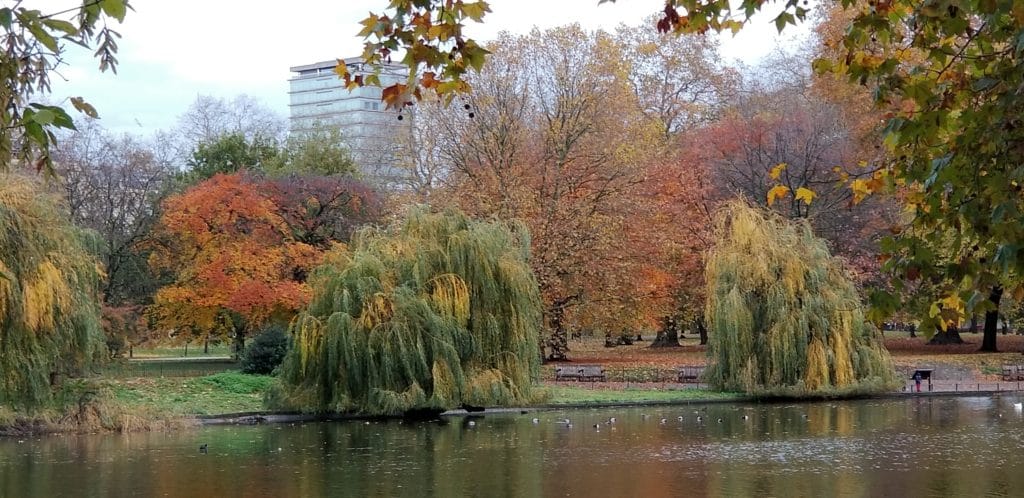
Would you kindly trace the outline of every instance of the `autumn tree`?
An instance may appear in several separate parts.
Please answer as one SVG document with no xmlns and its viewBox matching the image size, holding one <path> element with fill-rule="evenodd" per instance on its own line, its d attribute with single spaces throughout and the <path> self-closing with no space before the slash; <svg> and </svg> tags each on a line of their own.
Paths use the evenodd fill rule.
<svg viewBox="0 0 1024 498">
<path fill-rule="evenodd" d="M 704 257 L 713 242 L 712 215 L 719 201 L 715 198 L 707 163 L 703 160 L 701 135 L 695 133 L 692 137 L 678 140 L 673 154 L 649 166 L 627 213 L 627 219 L 622 237 L 627 245 L 627 252 L 636 265 L 633 277 L 628 280 L 636 287 L 627 294 L 640 314 L 642 325 L 656 328 L 657 335 L 651 347 L 679 346 L 679 333 L 691 327 L 697 331 L 703 345 L 707 339 L 704 316 Z"/>
<path fill-rule="evenodd" d="M 348 241 L 356 230 L 363 225 L 376 222 L 382 215 L 383 209 L 381 196 L 365 183 L 350 176 L 339 175 L 325 176 L 314 174 L 291 173 L 286 175 L 270 177 L 258 183 L 259 188 L 278 208 L 279 213 L 295 240 L 322 250 L 330 249 L 334 243 Z"/>
<path fill-rule="evenodd" d="M 949 299 L 976 304 L 970 312 L 991 309 L 991 300 L 974 298 L 992 294 L 998 288 L 1021 288 L 1011 277 L 1021 271 L 1024 259 L 1016 257 L 1024 234 L 1014 215 L 1021 210 L 1018 194 L 1020 153 L 1015 146 L 1023 132 L 1017 118 L 1023 97 L 1017 89 L 1024 81 L 1018 62 L 1024 19 L 1017 1 L 914 2 L 909 0 L 866 2 L 842 0 L 827 3 L 851 11 L 842 21 L 841 36 L 814 65 L 819 72 L 831 72 L 870 88 L 877 103 L 888 111 L 882 142 L 894 153 L 877 164 L 879 176 L 850 184 L 853 190 L 865 194 L 895 189 L 911 191 L 906 201 L 914 207 L 911 224 L 921 230 L 899 233 L 882 244 L 888 259 L 885 269 L 893 273 L 892 289 L 877 292 L 871 297 L 879 319 L 894 311 L 909 282 L 923 273 L 941 275 L 948 281 L 934 301 Z M 372 14 L 364 24 L 365 58 L 376 61 L 398 48 L 410 48 L 404 61 L 412 70 L 408 83 L 384 92 L 390 105 L 399 106 L 416 97 L 420 88 L 437 88 L 451 95 L 471 89 L 462 82 L 470 68 L 480 68 L 483 56 L 461 30 L 466 20 L 481 21 L 488 10 L 485 2 L 464 3 L 446 15 L 441 0 L 420 2 L 406 1 L 390 2 L 385 14 Z M 740 29 L 767 4 L 783 7 L 773 20 L 779 30 L 806 19 L 810 10 L 805 1 L 713 0 L 702 2 L 668 0 L 654 27 L 659 31 L 683 34 Z M 961 232 L 949 254 L 940 256 L 936 250 L 948 229 Z M 929 313 L 927 328 L 949 318 Z M 940 259 L 950 257 L 955 264 L 941 264 Z"/>
<path fill-rule="evenodd" d="M 293 322 L 294 345 L 280 369 L 284 387 L 280 400 L 285 406 L 332 412 L 356 411 L 371 414 L 395 414 L 418 410 L 439 411 L 465 406 L 521 405 L 533 399 L 533 386 L 539 375 L 540 297 L 528 263 L 529 237 L 522 225 L 475 221 L 458 212 L 430 213 L 418 209 L 384 229 L 368 228 L 359 232 L 350 249 L 334 249 L 312 280 L 314 295 L 309 307 Z"/>
<path fill-rule="evenodd" d="M 338 236 L 346 235 L 344 222 L 339 220 L 346 211 L 361 213 L 375 204 L 358 196 L 367 191 L 345 192 L 346 182 L 336 183 L 333 191 L 324 185 L 283 180 L 268 184 L 242 172 L 230 175 L 219 175 L 165 201 L 150 259 L 153 269 L 171 276 L 173 283 L 160 289 L 149 312 L 152 321 L 159 327 L 192 337 L 204 338 L 233 336 L 240 352 L 247 334 L 269 321 L 286 321 L 308 301 L 309 291 L 306 279 L 313 266 L 319 262 L 323 252 Z"/>
<path fill-rule="evenodd" d="M 98 295 L 100 276 L 97 261 L 87 248 L 92 245 L 91 236 L 69 222 L 64 206 L 58 197 L 48 193 L 35 181 L 12 174 L 2 174 L 0 178 L 0 338 L 0 368 L 0 403 L 18 408 L 37 407 L 51 399 L 51 386 L 63 375 L 78 373 L 104 353 Z"/>
<path fill-rule="evenodd" d="M 616 39 L 625 46 L 624 55 L 629 61 L 628 79 L 643 111 L 661 123 L 666 138 L 708 123 L 716 118 L 737 87 L 739 76 L 734 69 L 725 66 L 719 53 L 717 39 L 709 36 L 679 37 L 655 31 L 645 25 L 628 27 L 622 24 L 615 32 Z"/>
<path fill-rule="evenodd" d="M 788 217 L 809 219 L 817 234 L 829 240 L 834 251 L 850 263 L 857 265 L 861 282 L 879 284 L 877 243 L 893 224 L 897 210 L 892 199 L 863 198 L 863 193 L 852 191 L 846 183 L 872 179 L 876 171 L 871 164 L 861 158 L 880 158 L 867 136 L 875 137 L 861 123 L 879 115 L 869 110 L 850 109 L 847 98 L 834 98 L 845 89 L 834 83 L 826 87 L 830 92 L 824 95 L 806 65 L 805 55 L 776 53 L 761 67 L 749 72 L 734 99 L 718 121 L 699 130 L 702 155 L 710 166 L 716 190 L 721 198 L 738 195 Z"/>
<path fill-rule="evenodd" d="M 102 288 L 103 302 L 115 306 L 131 302 L 142 303 L 151 298 L 158 283 L 149 271 L 143 246 L 159 214 L 158 209 L 161 199 L 167 194 L 172 171 L 168 165 L 159 163 L 151 152 L 148 144 L 130 136 L 115 137 L 105 132 L 96 121 L 86 121 L 74 132 L 64 137 L 51 151 L 66 199 L 72 221 L 99 234 L 101 242 L 99 253 L 106 276 Z"/>
<path fill-rule="evenodd" d="M 504 36 L 492 48 L 499 53 L 472 83 L 477 90 L 465 99 L 462 109 L 433 117 L 443 135 L 436 143 L 451 172 L 443 178 L 450 188 L 445 197 L 475 216 L 525 220 L 532 235 L 532 264 L 544 298 L 546 323 L 553 333 L 545 345 L 551 359 L 565 359 L 567 331 L 571 326 L 617 332 L 644 322 L 632 294 L 637 289 L 631 284 L 634 267 L 623 234 L 635 187 L 643 181 L 644 166 L 659 150 L 662 138 L 661 125 L 643 113 L 626 76 L 630 68 L 620 45 L 608 33 L 587 33 L 575 25 L 520 37 Z"/>
</svg>

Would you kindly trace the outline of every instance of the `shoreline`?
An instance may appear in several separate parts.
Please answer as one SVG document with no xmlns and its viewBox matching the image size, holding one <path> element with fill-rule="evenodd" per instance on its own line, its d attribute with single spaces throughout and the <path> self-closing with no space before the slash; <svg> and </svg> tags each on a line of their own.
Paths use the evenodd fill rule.
<svg viewBox="0 0 1024 498">
<path fill-rule="evenodd" d="M 137 422 L 129 426 L 107 427 L 72 425 L 62 420 L 56 421 L 38 416 L 18 417 L 0 427 L 0 438 L 54 435 L 172 431 L 195 427 L 223 425 L 250 425 L 361 420 L 392 420 L 409 418 L 402 415 L 383 416 L 354 413 L 307 413 L 295 411 L 263 410 L 248 410 L 204 415 L 187 415 L 163 418 L 142 416 L 134 411 L 122 416 L 134 416 Z M 702 390 L 694 393 L 695 397 L 682 397 L 675 399 L 620 399 L 584 401 L 549 402 L 515 407 L 495 407 L 476 410 L 455 409 L 439 412 L 433 420 L 505 414 L 524 414 L 543 411 L 616 408 L 686 406 L 732 403 L 761 404 L 792 403 L 814 403 L 864 399 L 934 398 L 957 397 L 995 397 L 1024 394 L 1024 389 L 958 390 L 942 390 L 912 392 L 908 390 L 862 395 L 804 398 L 782 397 L 770 398 L 730 393 L 713 396 L 700 396 L 712 392 Z M 543 387 L 577 389 L 575 393 L 561 393 L 566 399 L 582 391 L 589 394 L 637 393 L 641 395 L 679 393 L 700 388 L 666 389 L 663 384 L 654 383 L 646 390 L 643 383 L 633 383 L 629 388 L 587 387 L 571 384 L 558 384 L 544 383 Z M 964 383 L 978 386 L 998 384 L 985 382 Z M 1016 387 L 1017 383 L 998 383 L 1002 385 L 1010 384 Z"/>
<path fill-rule="evenodd" d="M 804 399 L 784 398 L 762 398 L 751 396 L 738 396 L 734 398 L 698 398 L 675 401 L 633 401 L 529 405 L 520 407 L 502 407 L 486 408 L 480 411 L 470 411 L 463 409 L 448 410 L 439 414 L 438 418 L 471 417 L 479 417 L 491 414 L 523 414 L 547 411 L 562 410 L 672 406 L 686 406 L 712 404 L 743 403 L 758 404 L 795 403 L 813 403 L 868 399 L 930 398 L 961 397 L 998 397 L 1003 395 L 1024 394 L 1024 391 L 993 390 L 991 391 L 965 391 L 897 392 L 845 397 Z M 357 420 L 403 419 L 401 415 L 388 416 L 355 414 L 313 414 L 294 412 L 268 411 L 257 411 L 229 414 L 208 415 L 193 417 L 201 426 L 226 425 L 256 425 L 260 424 Z"/>
</svg>

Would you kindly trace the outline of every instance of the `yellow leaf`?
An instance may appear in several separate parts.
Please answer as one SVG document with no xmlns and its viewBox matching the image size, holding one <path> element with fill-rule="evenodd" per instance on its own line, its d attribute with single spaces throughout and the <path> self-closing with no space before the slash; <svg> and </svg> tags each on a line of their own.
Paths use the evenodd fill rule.
<svg viewBox="0 0 1024 498">
<path fill-rule="evenodd" d="M 777 180 L 781 174 L 783 170 L 787 167 L 787 163 L 779 163 L 771 169 L 769 173 L 769 177 L 774 180 Z"/>
<path fill-rule="evenodd" d="M 798 200 L 802 200 L 809 205 L 816 196 L 815 192 L 807 188 L 803 187 L 799 187 L 796 192 L 795 197 Z"/>
<path fill-rule="evenodd" d="M 945 310 L 951 310 L 955 311 L 959 313 L 963 312 L 965 304 L 958 295 L 954 295 L 948 296 L 940 300 L 939 302 Z"/>
<path fill-rule="evenodd" d="M 854 196 L 854 202 L 857 203 L 861 202 L 866 196 L 872 193 L 871 189 L 866 181 L 862 179 L 857 179 L 849 184 Z"/>
<path fill-rule="evenodd" d="M 784 197 L 789 193 L 789 188 L 781 185 L 777 185 L 770 190 L 767 195 L 767 200 L 769 207 L 773 204 L 776 199 Z"/>
<path fill-rule="evenodd" d="M 349 73 L 346 65 L 344 60 L 338 58 L 334 71 L 340 79 L 345 79 L 346 81 L 349 77 Z"/>
</svg>

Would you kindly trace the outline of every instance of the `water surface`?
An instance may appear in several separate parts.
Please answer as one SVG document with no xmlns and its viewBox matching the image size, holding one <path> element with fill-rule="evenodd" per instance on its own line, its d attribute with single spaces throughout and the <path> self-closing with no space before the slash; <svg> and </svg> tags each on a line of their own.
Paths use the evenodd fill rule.
<svg viewBox="0 0 1024 498">
<path fill-rule="evenodd" d="M 440 423 L 365 422 L 361 421 L 283 425 L 209 427 L 183 432 L 0 439 L 0 497 L 73 497 L 168 496 L 174 497 L 461 496 L 644 496 L 1009 496 L 1024 490 L 1024 419 L 1015 407 L 1020 395 L 997 397 L 932 397 L 801 404 L 727 404 L 553 411 L 449 419 Z M 198 452 L 200 444 L 208 444 L 208 454 Z"/>
</svg>

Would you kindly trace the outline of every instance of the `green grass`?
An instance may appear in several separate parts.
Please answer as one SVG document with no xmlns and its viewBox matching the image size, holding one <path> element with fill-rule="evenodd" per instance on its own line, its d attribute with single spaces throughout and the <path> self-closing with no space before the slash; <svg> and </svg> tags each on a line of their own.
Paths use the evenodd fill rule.
<svg viewBox="0 0 1024 498">
<path fill-rule="evenodd" d="M 640 389 L 630 388 L 622 390 L 598 389 L 588 389 L 579 387 L 559 386 L 552 386 L 547 388 L 549 393 L 548 404 L 559 405 L 657 402 L 661 403 L 694 401 L 701 400 L 721 400 L 740 399 L 742 395 L 735 393 L 725 393 L 701 389 Z"/>
<path fill-rule="evenodd" d="M 142 411 L 151 411 L 170 416 L 210 415 L 264 410 L 263 397 L 274 381 L 274 377 L 243 374 L 235 372 L 224 372 L 209 376 L 190 378 L 142 378 L 118 380 L 109 380 L 108 384 L 117 400 L 129 407 Z"/>
</svg>

